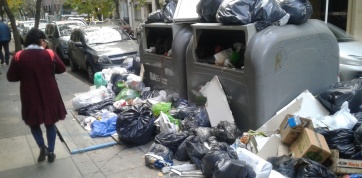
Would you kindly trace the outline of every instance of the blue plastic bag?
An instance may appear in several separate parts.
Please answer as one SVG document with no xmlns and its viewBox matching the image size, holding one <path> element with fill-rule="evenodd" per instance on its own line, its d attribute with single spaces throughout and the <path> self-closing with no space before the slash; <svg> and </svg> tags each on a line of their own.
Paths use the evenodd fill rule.
<svg viewBox="0 0 362 178">
<path fill-rule="evenodd" d="M 104 137 L 114 135 L 112 134 L 116 133 L 116 129 L 117 115 L 115 115 L 105 120 L 103 120 L 97 121 L 99 120 L 94 121 L 91 125 L 92 131 L 91 131 L 90 135 L 92 138 L 97 137 Z"/>
</svg>

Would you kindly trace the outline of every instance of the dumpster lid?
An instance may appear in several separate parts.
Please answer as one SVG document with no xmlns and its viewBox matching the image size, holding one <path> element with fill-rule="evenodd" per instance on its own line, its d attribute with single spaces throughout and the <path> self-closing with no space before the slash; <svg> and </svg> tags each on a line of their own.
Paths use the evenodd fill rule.
<svg viewBox="0 0 362 178">
<path fill-rule="evenodd" d="M 177 4 L 177 5 L 173 19 L 173 20 L 175 23 L 180 22 L 184 22 L 182 23 L 188 22 L 192 23 L 197 22 L 199 21 L 199 17 L 196 10 L 196 7 L 200 0 L 179 0 Z"/>
</svg>

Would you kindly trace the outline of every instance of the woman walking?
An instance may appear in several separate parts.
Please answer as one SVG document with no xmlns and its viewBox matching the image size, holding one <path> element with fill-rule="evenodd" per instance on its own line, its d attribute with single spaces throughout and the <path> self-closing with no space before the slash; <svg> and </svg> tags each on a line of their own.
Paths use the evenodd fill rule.
<svg viewBox="0 0 362 178">
<path fill-rule="evenodd" d="M 27 35 L 24 42 L 25 49 L 16 53 L 11 61 L 7 75 L 8 81 L 13 82 L 20 81 L 20 95 L 22 107 L 22 118 L 26 124 L 30 127 L 33 136 L 40 149 L 40 154 L 38 158 L 38 162 L 44 161 L 47 156 L 48 158 L 48 162 L 53 162 L 55 158 L 54 149 L 55 145 L 56 133 L 55 123 L 60 120 L 64 119 L 67 113 L 55 78 L 55 74 L 60 74 L 66 71 L 65 66 L 59 58 L 53 51 L 45 49 L 46 45 L 45 35 L 40 29 L 32 28 Z M 40 124 L 45 124 L 48 148 L 45 144 Z"/>
</svg>

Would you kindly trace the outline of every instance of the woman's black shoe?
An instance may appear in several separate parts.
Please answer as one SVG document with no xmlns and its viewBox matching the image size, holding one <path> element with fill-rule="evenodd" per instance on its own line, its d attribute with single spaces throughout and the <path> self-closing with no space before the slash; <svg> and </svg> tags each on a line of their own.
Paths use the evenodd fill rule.
<svg viewBox="0 0 362 178">
<path fill-rule="evenodd" d="M 42 146 L 40 149 L 40 153 L 38 158 L 38 162 L 40 162 L 44 161 L 46 156 L 48 156 L 49 152 L 48 153 L 48 148 L 46 146 Z"/>
<path fill-rule="evenodd" d="M 52 152 L 51 151 L 48 155 L 48 162 L 54 162 L 54 161 L 56 157 L 56 155 Z"/>
</svg>

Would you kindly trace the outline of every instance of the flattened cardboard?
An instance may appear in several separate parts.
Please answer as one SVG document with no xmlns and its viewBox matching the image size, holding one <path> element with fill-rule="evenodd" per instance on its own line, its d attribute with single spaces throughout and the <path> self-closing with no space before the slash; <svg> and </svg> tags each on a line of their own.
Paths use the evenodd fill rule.
<svg viewBox="0 0 362 178">
<path fill-rule="evenodd" d="M 324 136 L 311 130 L 307 128 L 305 128 L 302 133 L 295 142 L 291 145 L 290 150 L 292 154 L 292 157 L 297 158 L 305 157 L 310 159 L 321 163 L 330 156 L 331 153 L 324 137 Z"/>
<path fill-rule="evenodd" d="M 207 100 L 205 106 L 208 113 L 209 119 L 212 127 L 217 126 L 217 124 L 221 121 L 227 121 L 233 123 L 234 123 L 234 119 L 227 100 L 226 96 L 224 92 L 217 76 L 214 76 L 214 77 L 211 81 L 206 83 L 206 84 L 200 91 L 202 94 L 206 96 Z"/>
<path fill-rule="evenodd" d="M 311 118 L 315 117 L 319 115 L 324 116 L 329 115 L 329 113 L 317 99 L 307 90 L 306 90 L 298 96 L 287 105 L 276 113 L 276 115 L 274 116 L 258 129 L 257 130 L 258 132 L 263 131 L 274 131 L 278 129 L 286 114 L 298 115 L 301 117 L 307 118 L 311 117 Z"/>
<path fill-rule="evenodd" d="M 276 115 L 274 116 L 258 129 L 255 131 L 260 132 L 267 132 L 272 131 L 274 132 L 278 130 L 281 123 L 287 114 L 299 115 L 299 116 L 307 118 L 310 117 L 315 117 L 319 115 L 325 116 L 330 114 L 329 113 L 310 92 L 306 90 L 298 96 L 287 105 L 276 113 Z M 289 147 L 283 144 L 279 136 L 274 135 L 268 140 L 263 148 L 256 154 L 266 160 L 268 157 L 277 156 L 280 154 L 289 154 L 284 151 L 278 151 L 279 147 L 288 148 L 289 153 Z"/>
<path fill-rule="evenodd" d="M 288 123 L 288 119 L 294 116 L 295 115 L 287 114 L 284 119 L 280 125 L 279 130 L 280 130 L 281 138 L 282 142 L 288 145 L 291 145 L 299 136 L 303 131 L 305 126 L 306 127 L 313 130 L 314 130 L 313 125 L 311 120 L 306 118 L 300 117 L 302 124 L 291 128 Z"/>
<path fill-rule="evenodd" d="M 339 151 L 337 150 L 331 150 L 331 154 L 330 158 L 332 159 L 333 163 L 329 168 L 331 171 L 336 173 L 343 174 L 361 174 L 362 172 L 362 161 L 358 160 L 342 159 L 339 158 Z"/>
</svg>

